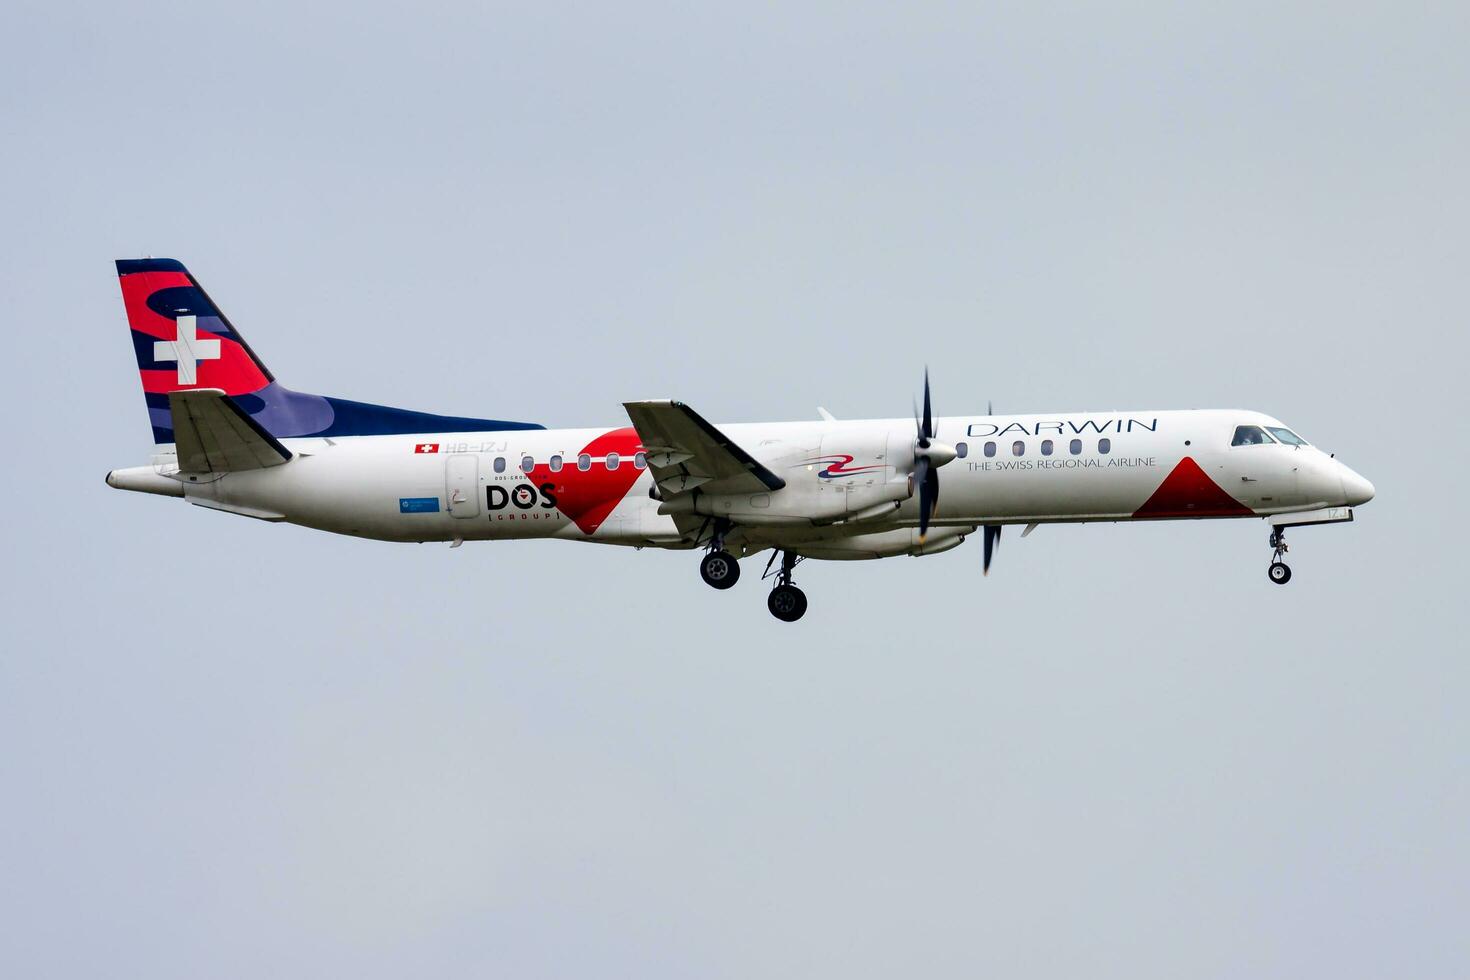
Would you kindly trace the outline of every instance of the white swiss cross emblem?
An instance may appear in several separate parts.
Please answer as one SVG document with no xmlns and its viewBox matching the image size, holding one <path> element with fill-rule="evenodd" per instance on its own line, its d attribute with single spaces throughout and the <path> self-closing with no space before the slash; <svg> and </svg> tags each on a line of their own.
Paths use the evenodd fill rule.
<svg viewBox="0 0 1470 980">
<path fill-rule="evenodd" d="M 177 337 L 175 341 L 155 341 L 154 356 L 155 361 L 177 360 L 177 382 L 180 386 L 197 384 L 197 365 L 198 361 L 219 359 L 221 355 L 221 345 L 218 339 L 200 339 L 197 332 L 197 317 L 193 315 L 183 315 L 176 318 Z"/>
</svg>

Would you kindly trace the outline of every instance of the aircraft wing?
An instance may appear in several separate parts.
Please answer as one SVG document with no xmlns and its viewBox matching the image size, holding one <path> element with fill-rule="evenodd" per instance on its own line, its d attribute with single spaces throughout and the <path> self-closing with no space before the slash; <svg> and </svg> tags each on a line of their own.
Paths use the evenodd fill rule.
<svg viewBox="0 0 1470 980">
<path fill-rule="evenodd" d="M 709 492 L 731 493 L 775 491 L 785 486 L 785 482 L 685 404 L 675 401 L 638 401 L 623 404 L 643 445 L 649 468 L 662 493 L 667 497 L 702 487 Z"/>
<path fill-rule="evenodd" d="M 168 397 L 174 430 L 179 469 L 183 472 L 233 472 L 277 466 L 290 460 L 293 454 L 240 409 L 219 389 L 193 389 L 171 392 Z"/>
</svg>

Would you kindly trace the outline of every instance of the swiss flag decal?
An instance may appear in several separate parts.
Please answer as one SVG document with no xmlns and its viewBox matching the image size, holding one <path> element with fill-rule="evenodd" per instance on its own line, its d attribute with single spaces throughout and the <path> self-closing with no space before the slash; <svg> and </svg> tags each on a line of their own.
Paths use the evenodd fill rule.
<svg viewBox="0 0 1470 980">
<path fill-rule="evenodd" d="M 415 445 L 414 450 L 415 454 L 427 454 L 438 453 L 440 446 L 436 443 L 420 443 Z"/>
</svg>

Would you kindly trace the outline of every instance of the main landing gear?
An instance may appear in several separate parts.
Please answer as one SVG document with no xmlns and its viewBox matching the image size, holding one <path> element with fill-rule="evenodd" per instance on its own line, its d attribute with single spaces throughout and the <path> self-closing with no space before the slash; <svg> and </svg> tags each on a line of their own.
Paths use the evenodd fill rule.
<svg viewBox="0 0 1470 980">
<path fill-rule="evenodd" d="M 784 622 L 795 622 L 804 615 L 809 605 L 804 592 L 795 586 L 792 580 L 793 568 L 803 559 L 792 551 L 774 551 L 761 579 L 773 577 L 777 580 L 768 597 L 768 608 L 774 617 Z M 729 522 L 723 520 L 716 523 L 708 544 L 708 549 L 700 563 L 700 573 L 705 583 L 716 589 L 725 590 L 735 585 L 740 576 L 740 565 L 735 556 L 725 549 L 725 537 L 731 526 Z M 779 554 L 780 560 L 779 570 L 771 571 Z"/>
<path fill-rule="evenodd" d="M 740 576 L 740 567 L 733 555 L 722 549 L 708 551 L 700 564 L 700 573 L 705 583 L 716 589 L 725 590 L 735 585 Z"/>
<path fill-rule="evenodd" d="M 700 573 L 705 583 L 716 589 L 725 590 L 735 585 L 740 575 L 740 567 L 736 558 L 724 548 L 724 538 L 730 526 L 728 521 L 719 521 L 710 540 L 709 549 L 700 564 Z"/>
<path fill-rule="evenodd" d="M 1292 574 L 1290 567 L 1282 559 L 1289 549 L 1284 536 L 1284 529 L 1277 528 L 1271 532 L 1268 542 L 1273 549 L 1273 559 L 1268 569 L 1268 576 L 1273 583 L 1280 585 L 1286 584 L 1290 581 Z"/>
<path fill-rule="evenodd" d="M 774 617 L 784 622 L 795 622 L 804 615 L 808 607 L 808 601 L 804 592 L 792 583 L 792 572 L 796 563 L 802 560 L 790 551 L 781 551 L 781 568 L 776 574 L 776 583 L 768 597 L 768 608 Z"/>
</svg>

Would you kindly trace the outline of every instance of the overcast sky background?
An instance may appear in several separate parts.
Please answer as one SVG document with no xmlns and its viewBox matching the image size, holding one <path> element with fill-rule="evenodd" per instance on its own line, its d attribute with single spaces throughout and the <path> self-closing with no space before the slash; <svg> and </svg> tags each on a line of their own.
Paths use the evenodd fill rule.
<svg viewBox="0 0 1470 980">
<path fill-rule="evenodd" d="M 1470 9 L 1463 4 L 743 5 L 61 4 L 11 0 L 0 36 L 0 308 L 12 364 L 4 390 L 6 567 L 0 599 L 0 974 L 19 977 L 1143 977 L 1463 977 L 1470 962 L 1464 384 L 1470 212 Z M 935 558 L 801 566 L 812 611 L 795 627 L 774 621 L 753 573 L 729 594 L 702 585 L 692 555 L 540 543 L 391 546 L 250 521 L 104 487 L 108 469 L 144 462 L 152 446 L 111 260 L 151 254 L 184 260 L 286 385 L 416 409 L 574 425 L 621 425 L 623 399 L 677 396 L 715 421 L 906 415 L 929 363 L 941 413 L 1245 406 L 1273 413 L 1374 481 L 1379 494 L 1352 525 L 1294 531 L 1290 587 L 1269 584 L 1261 522 L 1059 527 L 1007 538 L 988 580 L 975 542 Z"/>
</svg>

